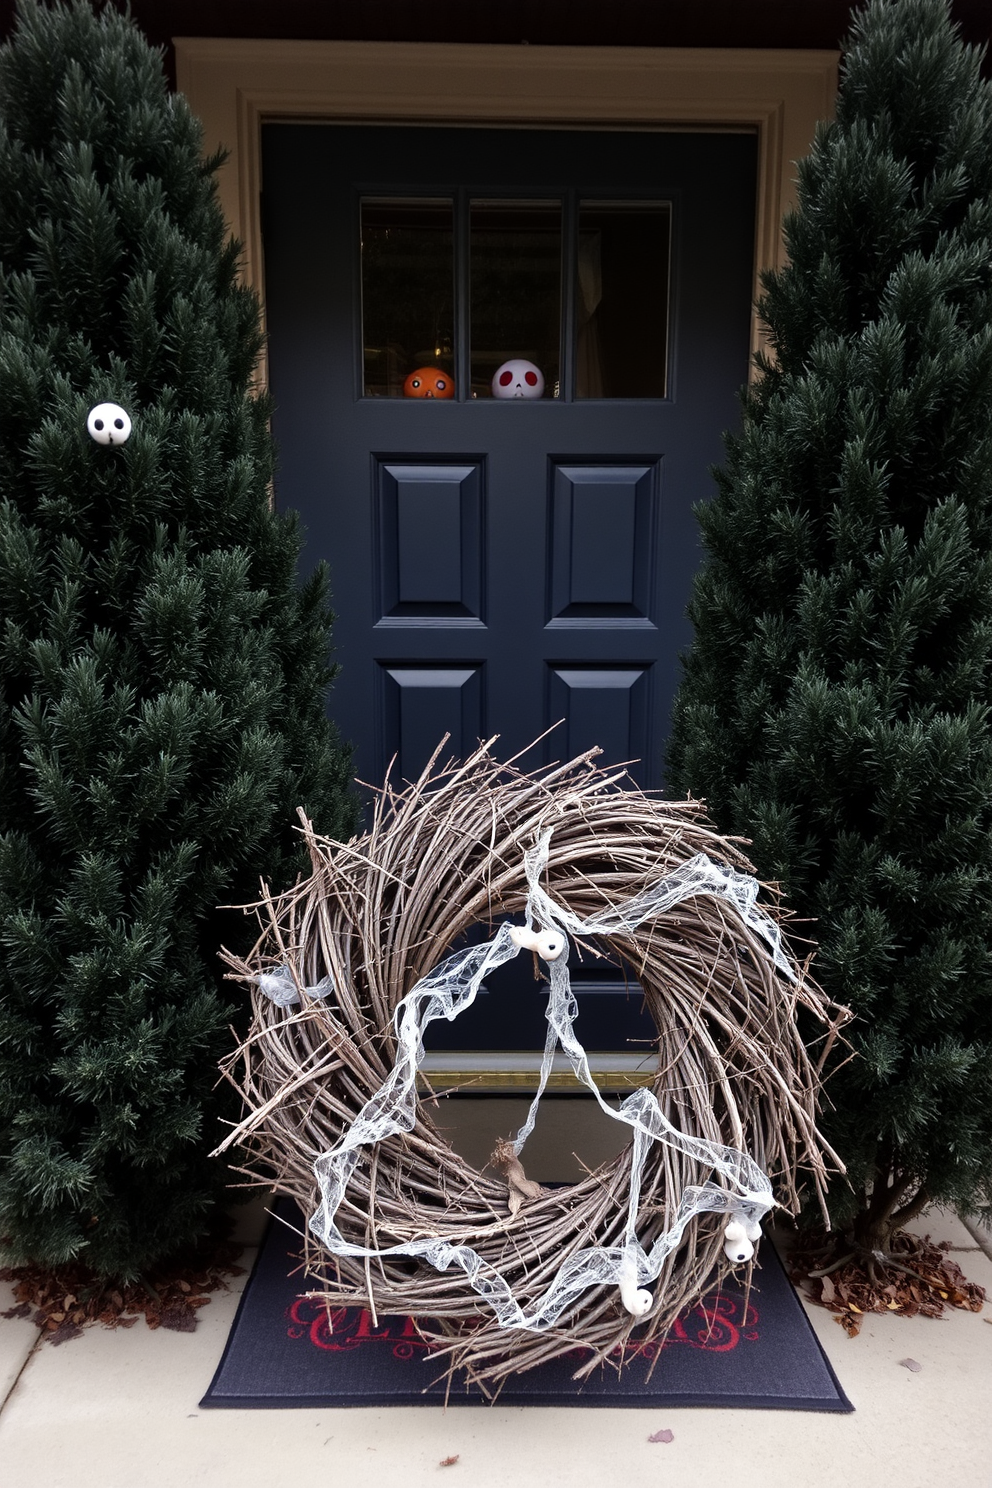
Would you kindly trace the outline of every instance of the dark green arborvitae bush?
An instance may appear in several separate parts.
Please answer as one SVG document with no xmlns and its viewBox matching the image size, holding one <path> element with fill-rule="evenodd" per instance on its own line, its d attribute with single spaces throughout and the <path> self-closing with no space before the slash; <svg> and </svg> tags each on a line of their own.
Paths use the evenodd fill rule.
<svg viewBox="0 0 992 1488">
<path fill-rule="evenodd" d="M 303 805 L 325 832 L 346 836 L 353 826 L 345 757 L 324 717 L 330 619 L 323 575 L 296 589 L 297 529 L 267 502 L 272 460 L 266 405 L 249 391 L 260 340 L 257 302 L 237 284 L 237 248 L 227 239 L 199 129 L 183 100 L 168 93 L 159 57 L 122 15 L 79 3 L 69 8 L 22 7 L 13 41 L 0 54 L 0 795 L 0 1231 L 17 1254 L 51 1264 L 81 1256 L 102 1273 L 129 1276 L 201 1232 L 225 1174 L 207 1155 L 220 1136 L 216 1059 L 230 1047 L 230 1010 L 219 975 L 217 905 L 255 898 L 261 873 L 285 885 L 298 869 L 294 809 Z M 105 400 L 124 406 L 135 429 L 123 447 L 100 447 L 86 433 L 87 410 Z"/>
<path fill-rule="evenodd" d="M 856 1055 L 830 1082 L 824 1129 L 849 1166 L 851 1185 L 834 1184 L 834 1216 L 876 1246 L 932 1198 L 980 1209 L 992 1200 L 992 229 L 992 98 L 977 53 L 959 43 L 942 0 L 875 0 L 857 19 L 844 60 L 836 122 L 822 128 L 800 172 L 798 207 L 785 224 L 791 264 L 765 280 L 761 309 L 774 353 L 745 397 L 743 429 L 729 441 L 715 501 L 699 513 L 708 555 L 691 604 L 696 633 L 678 698 L 669 765 L 671 787 L 703 796 L 722 830 L 747 835 L 760 873 L 780 882 L 820 943 L 815 972 L 829 992 L 857 1014 L 849 1033 Z"/>
</svg>

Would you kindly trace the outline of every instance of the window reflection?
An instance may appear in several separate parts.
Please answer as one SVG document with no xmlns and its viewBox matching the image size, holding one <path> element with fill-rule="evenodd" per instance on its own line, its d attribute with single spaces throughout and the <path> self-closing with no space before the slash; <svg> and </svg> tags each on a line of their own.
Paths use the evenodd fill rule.
<svg viewBox="0 0 992 1488">
<path fill-rule="evenodd" d="M 585 201 L 579 206 L 576 300 L 576 397 L 581 398 L 662 398 L 666 396 L 668 345 L 668 297 L 670 238 L 670 207 L 663 203 L 605 202 Z"/>
<path fill-rule="evenodd" d="M 532 381 L 523 365 L 513 368 L 514 383 L 503 388 L 500 396 L 553 397 L 558 395 L 560 333 L 561 269 L 561 202 L 475 200 L 470 206 L 470 256 L 471 396 L 485 399 L 493 396 L 493 377 L 507 363 L 529 363 L 540 375 Z"/>
<path fill-rule="evenodd" d="M 432 396 L 450 397 L 453 385 L 454 297 L 453 208 L 451 200 L 366 200 L 361 205 L 362 308 L 364 341 L 364 380 L 366 396 L 402 397 L 407 383 L 407 396 L 424 396 L 422 389 L 429 386 Z M 434 374 L 418 380 L 411 375 L 423 369 Z"/>
</svg>

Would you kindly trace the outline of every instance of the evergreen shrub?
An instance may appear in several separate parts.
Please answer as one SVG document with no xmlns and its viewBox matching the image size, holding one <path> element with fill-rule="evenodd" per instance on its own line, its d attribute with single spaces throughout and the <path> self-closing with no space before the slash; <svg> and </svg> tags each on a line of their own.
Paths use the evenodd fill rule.
<svg viewBox="0 0 992 1488">
<path fill-rule="evenodd" d="M 229 999 L 219 973 L 220 905 L 258 898 L 259 875 L 286 886 L 300 866 L 295 810 L 302 805 L 320 830 L 346 838 L 354 824 L 346 755 L 325 717 L 330 625 L 325 574 L 296 586 L 299 535 L 293 519 L 270 509 L 272 454 L 266 401 L 251 389 L 261 342 L 257 301 L 237 280 L 238 249 L 225 230 L 213 178 L 219 159 L 203 160 L 201 131 L 183 99 L 168 92 L 160 59 L 127 17 L 77 1 L 69 6 L 21 5 L 13 39 L 0 53 L 0 810 L 0 1232 L 16 1255 L 51 1264 L 78 1256 L 103 1274 L 130 1277 L 201 1232 L 227 1175 L 207 1154 L 221 1136 L 217 1059 L 231 1047 Z M 134 433 L 122 447 L 100 447 L 85 431 L 88 409 L 107 400 L 126 408 Z"/>
<path fill-rule="evenodd" d="M 850 1169 L 831 1194 L 835 1217 L 872 1250 L 932 1199 L 981 1211 L 992 1201 L 992 230 L 992 90 L 980 73 L 981 55 L 961 43 L 943 0 L 874 0 L 857 16 L 845 53 L 835 122 L 824 125 L 799 172 L 798 206 L 786 221 L 789 266 L 766 277 L 760 309 L 772 348 L 745 397 L 741 432 L 729 438 L 716 499 L 699 512 L 707 555 L 691 601 L 695 635 L 679 692 L 669 762 L 670 786 L 705 797 L 721 830 L 753 839 L 751 854 L 762 876 L 779 882 L 819 943 L 814 971 L 830 995 L 854 1009 L 851 1061 L 834 1060 L 823 1129 Z"/>
</svg>

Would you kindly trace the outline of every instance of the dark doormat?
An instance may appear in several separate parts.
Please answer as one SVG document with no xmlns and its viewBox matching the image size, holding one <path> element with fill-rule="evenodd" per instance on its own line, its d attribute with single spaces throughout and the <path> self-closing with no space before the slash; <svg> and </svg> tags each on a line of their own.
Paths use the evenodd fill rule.
<svg viewBox="0 0 992 1488">
<path fill-rule="evenodd" d="M 730 1279 L 680 1317 L 662 1348 L 650 1344 L 628 1356 L 622 1372 L 604 1366 L 582 1382 L 570 1378 L 582 1361 L 584 1349 L 511 1379 L 499 1394 L 500 1405 L 639 1407 L 696 1406 L 850 1412 L 854 1409 L 844 1393 L 770 1242 L 765 1240 L 746 1308 L 743 1289 Z M 379 1316 L 377 1328 L 364 1309 L 332 1310 L 333 1333 L 323 1303 L 298 1295 L 307 1284 L 299 1268 L 303 1219 L 295 1205 L 280 1199 L 243 1296 L 220 1364 L 201 1404 L 204 1408 L 279 1408 L 443 1404 L 447 1388 L 442 1360 L 432 1359 L 409 1318 Z M 452 1385 L 449 1404 L 483 1404 L 482 1392 Z"/>
</svg>

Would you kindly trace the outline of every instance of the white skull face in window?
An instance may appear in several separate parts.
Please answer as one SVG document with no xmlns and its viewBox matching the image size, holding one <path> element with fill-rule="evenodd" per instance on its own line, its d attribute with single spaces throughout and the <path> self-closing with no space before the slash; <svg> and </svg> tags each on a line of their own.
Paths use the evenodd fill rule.
<svg viewBox="0 0 992 1488">
<path fill-rule="evenodd" d="M 90 435 L 97 443 L 105 445 L 121 445 L 130 437 L 132 429 L 131 419 L 124 409 L 113 403 L 103 403 L 91 409 L 87 418 L 87 429 Z"/>
<path fill-rule="evenodd" d="M 545 389 L 545 379 L 539 368 L 530 361 L 523 359 L 512 359 L 503 363 L 494 374 L 491 385 L 493 397 L 499 399 L 538 399 L 542 397 Z"/>
</svg>

